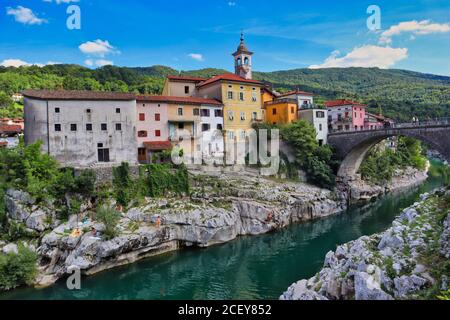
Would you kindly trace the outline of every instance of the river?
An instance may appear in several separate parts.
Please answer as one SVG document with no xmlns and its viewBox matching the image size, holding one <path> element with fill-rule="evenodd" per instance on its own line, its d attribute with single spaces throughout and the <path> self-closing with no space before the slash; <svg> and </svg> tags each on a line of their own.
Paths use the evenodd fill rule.
<svg viewBox="0 0 450 320">
<path fill-rule="evenodd" d="M 365 235 L 369 235 L 386 230 L 400 211 L 417 201 L 421 193 L 427 192 L 443 185 L 444 181 L 441 176 L 431 176 L 423 185 L 406 192 L 388 195 L 366 208 L 353 208 L 342 214 L 313 222 L 295 225 L 281 231 L 261 236 L 243 237 L 229 243 L 205 249 L 187 249 L 158 256 L 127 266 L 114 269 L 82 279 L 82 289 L 78 291 L 68 291 L 63 280 L 51 287 L 39 290 L 31 288 L 20 289 L 0 295 L 0 299 L 134 299 L 276 299 L 293 283 L 301 279 L 312 277 L 322 267 L 325 254 L 337 246 Z M 433 161 L 433 169 L 443 165 Z"/>
</svg>

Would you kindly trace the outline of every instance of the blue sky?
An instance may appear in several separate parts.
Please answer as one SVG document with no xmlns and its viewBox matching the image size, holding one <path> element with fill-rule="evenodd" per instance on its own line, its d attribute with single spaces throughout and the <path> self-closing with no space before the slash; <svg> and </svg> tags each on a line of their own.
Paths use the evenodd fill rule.
<svg viewBox="0 0 450 320">
<path fill-rule="evenodd" d="M 61 63 L 73 63 L 93 67 L 111 63 L 120 66 L 149 66 L 158 64 L 170 66 L 176 69 L 185 70 L 213 67 L 230 70 L 234 67 L 231 55 L 238 45 L 240 30 L 244 30 L 248 47 L 255 52 L 253 64 L 255 71 L 270 71 L 303 68 L 363 66 L 376 66 L 384 68 L 398 68 L 450 76 L 450 0 L 351 1 L 347 0 L 334 1 L 278 0 L 274 1 L 254 0 L 199 0 L 195 1 L 165 0 L 138 1 L 98 0 L 1 0 L 0 17 L 0 64 L 7 65 Z M 373 4 L 378 5 L 381 10 L 381 30 L 371 32 L 367 26 L 367 7 Z M 81 12 L 81 30 L 70 30 L 65 26 L 68 15 L 66 11 L 69 5 L 78 5 Z"/>
</svg>

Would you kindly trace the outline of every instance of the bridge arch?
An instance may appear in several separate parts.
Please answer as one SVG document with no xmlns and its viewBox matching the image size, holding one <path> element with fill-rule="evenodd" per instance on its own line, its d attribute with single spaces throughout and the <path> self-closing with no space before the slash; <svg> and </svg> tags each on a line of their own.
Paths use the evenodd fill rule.
<svg viewBox="0 0 450 320">
<path fill-rule="evenodd" d="M 368 152 L 377 144 L 388 138 L 396 136 L 404 136 L 413 138 L 422 141 L 437 151 L 450 162 L 450 124 L 425 127 L 416 127 L 392 128 L 380 130 L 336 133 L 329 136 L 329 143 L 335 148 L 337 153 L 343 160 L 337 176 L 345 179 L 356 176 L 359 169 Z"/>
</svg>

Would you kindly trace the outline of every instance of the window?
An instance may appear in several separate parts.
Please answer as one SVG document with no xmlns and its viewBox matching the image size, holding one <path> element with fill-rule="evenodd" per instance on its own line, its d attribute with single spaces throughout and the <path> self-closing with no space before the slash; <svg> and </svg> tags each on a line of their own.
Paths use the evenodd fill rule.
<svg viewBox="0 0 450 320">
<path fill-rule="evenodd" d="M 86 109 L 86 113 L 90 114 L 91 113 L 91 109 Z"/>
<path fill-rule="evenodd" d="M 252 101 L 255 102 L 257 101 L 257 93 L 256 92 L 252 92 Z"/>
<path fill-rule="evenodd" d="M 338 114 L 338 121 L 342 121 L 342 114 Z"/>
<path fill-rule="evenodd" d="M 316 113 L 316 117 L 319 118 L 325 118 L 325 112 L 323 111 L 317 111 Z M 331 115 L 329 118 L 330 120 Z"/>
<path fill-rule="evenodd" d="M 55 132 L 61 132 L 61 124 L 55 124 L 54 126 Z"/>
<path fill-rule="evenodd" d="M 76 132 L 77 130 L 77 125 L 76 124 L 72 124 L 70 125 L 70 129 L 72 132 Z"/>
<path fill-rule="evenodd" d="M 190 90 L 189 86 L 185 86 L 184 88 L 185 94 L 189 94 Z"/>
<path fill-rule="evenodd" d="M 109 149 L 98 148 L 98 161 L 101 162 L 108 162 L 110 161 L 109 154 Z"/>
<path fill-rule="evenodd" d="M 328 122 L 332 122 L 332 115 L 329 115 L 328 118 Z"/>
<path fill-rule="evenodd" d="M 255 121 L 257 120 L 257 116 L 258 116 L 257 112 L 253 112 L 252 115 L 252 120 Z"/>
<path fill-rule="evenodd" d="M 116 108 L 116 113 L 119 114 L 121 113 L 121 109 L 120 108 Z"/>
<path fill-rule="evenodd" d="M 242 60 L 243 59 L 239 58 L 237 60 L 237 65 L 240 66 L 242 65 Z"/>
<path fill-rule="evenodd" d="M 210 117 L 210 110 L 208 109 L 202 109 L 201 112 L 201 116 L 204 117 Z"/>
<path fill-rule="evenodd" d="M 244 90 L 244 87 L 242 86 L 241 85 L 240 90 Z"/>
<path fill-rule="evenodd" d="M 230 139 L 234 139 L 235 137 L 234 132 L 233 131 L 229 131 L 228 134 L 228 138 Z"/>
<path fill-rule="evenodd" d="M 145 121 L 145 113 L 140 113 L 139 116 L 139 121 Z"/>
<path fill-rule="evenodd" d="M 277 109 L 275 108 L 272 109 L 272 114 L 275 115 L 277 114 Z"/>
<path fill-rule="evenodd" d="M 245 121 L 246 119 L 245 113 L 243 112 L 241 112 L 240 117 L 241 121 Z"/>
<path fill-rule="evenodd" d="M 122 127 L 121 123 L 116 123 L 115 127 L 116 129 L 116 131 L 122 131 Z"/>
<path fill-rule="evenodd" d="M 294 114 L 295 112 L 295 107 L 291 107 L 291 114 Z"/>
<path fill-rule="evenodd" d="M 160 122 L 158 121 L 162 121 L 161 120 L 160 114 L 156 113 L 155 116 L 155 121 Z"/>
<path fill-rule="evenodd" d="M 103 123 L 102 125 L 101 123 L 101 130 L 103 131 L 107 131 L 107 124 Z"/>
<path fill-rule="evenodd" d="M 178 116 L 183 116 L 183 108 L 178 108 Z"/>
<path fill-rule="evenodd" d="M 86 131 L 92 131 L 92 127 L 93 129 L 92 124 L 88 123 L 90 124 L 86 124 Z"/>
<path fill-rule="evenodd" d="M 193 111 L 193 115 L 195 116 L 199 116 L 200 114 L 200 110 L 198 108 L 194 108 Z"/>
<path fill-rule="evenodd" d="M 98 148 L 103 148 L 103 143 L 98 143 Z"/>
<path fill-rule="evenodd" d="M 139 131 L 138 133 L 138 137 L 143 138 L 149 137 L 148 136 L 148 135 L 147 131 Z"/>
<path fill-rule="evenodd" d="M 323 125 L 321 124 L 319 124 L 319 131 L 322 131 L 323 129 Z"/>
<path fill-rule="evenodd" d="M 157 137 L 161 137 L 161 131 L 159 130 L 155 130 L 155 136 Z"/>
<path fill-rule="evenodd" d="M 348 130 L 346 131 L 350 130 L 350 126 L 348 125 L 346 125 L 345 128 L 345 130 Z"/>
<path fill-rule="evenodd" d="M 240 133 L 240 137 L 241 139 L 245 139 L 246 137 L 246 132 L 245 131 L 241 131 Z"/>
<path fill-rule="evenodd" d="M 349 118 L 349 112 L 345 112 L 345 118 Z M 355 116 L 356 118 L 356 115 Z"/>
<path fill-rule="evenodd" d="M 219 117 L 222 118 L 223 116 L 223 111 L 219 109 L 216 109 L 215 112 L 215 117 Z"/>
<path fill-rule="evenodd" d="M 223 125 L 221 124 L 217 124 L 217 130 L 223 130 Z"/>
<path fill-rule="evenodd" d="M 202 132 L 209 131 L 211 126 L 209 125 L 211 124 L 207 124 L 206 123 L 202 124 Z"/>
<path fill-rule="evenodd" d="M 230 121 L 233 121 L 234 119 L 234 115 L 233 111 L 229 111 L 228 113 L 228 117 Z"/>
<path fill-rule="evenodd" d="M 323 146 L 324 145 L 324 141 L 325 140 L 321 139 L 319 141 L 318 139 L 319 146 Z"/>
<path fill-rule="evenodd" d="M 145 105 L 147 104 L 142 104 L 143 107 L 147 106 Z"/>
<path fill-rule="evenodd" d="M 232 91 L 228 91 L 228 98 L 229 100 L 233 100 L 234 96 L 233 98 L 233 92 Z"/>
<path fill-rule="evenodd" d="M 249 58 L 247 57 L 244 58 L 244 63 L 245 65 L 249 65 Z"/>
<path fill-rule="evenodd" d="M 60 113 L 60 108 L 56 107 L 58 108 L 55 108 L 55 113 Z"/>
<path fill-rule="evenodd" d="M 179 131 L 180 130 L 184 130 L 185 128 L 185 124 L 183 123 L 179 123 L 178 126 Z"/>
<path fill-rule="evenodd" d="M 241 92 L 239 94 L 239 99 L 240 101 L 244 101 L 244 94 L 245 93 Z"/>
</svg>

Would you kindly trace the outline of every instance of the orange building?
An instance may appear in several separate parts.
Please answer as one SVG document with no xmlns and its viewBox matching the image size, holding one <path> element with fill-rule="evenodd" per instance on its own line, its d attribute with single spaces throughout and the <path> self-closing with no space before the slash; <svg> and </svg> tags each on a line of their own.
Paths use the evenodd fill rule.
<svg viewBox="0 0 450 320">
<path fill-rule="evenodd" d="M 279 100 L 270 101 L 265 103 L 265 108 L 266 122 L 270 124 L 281 125 L 288 124 L 294 122 L 298 120 L 298 107 L 297 100 L 293 99 L 277 99 Z"/>
</svg>

